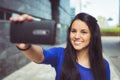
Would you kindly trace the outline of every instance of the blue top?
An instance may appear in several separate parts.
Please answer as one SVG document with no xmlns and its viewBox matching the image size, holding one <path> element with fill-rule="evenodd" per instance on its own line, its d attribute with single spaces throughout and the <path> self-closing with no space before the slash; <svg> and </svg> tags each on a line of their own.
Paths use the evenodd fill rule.
<svg viewBox="0 0 120 80">
<path fill-rule="evenodd" d="M 53 47 L 55 48 L 51 48 L 47 50 L 43 49 L 44 56 L 44 60 L 43 63 L 48 64 L 50 64 L 55 68 L 56 72 L 56 80 L 59 80 L 60 76 L 60 72 L 62 64 L 64 57 L 64 48 L 60 47 Z M 80 73 L 81 72 L 80 76 L 81 74 L 81 80 L 94 80 L 94 79 L 92 75 L 91 69 L 89 68 L 87 68 L 77 63 L 77 65 L 79 69 Z M 107 71 L 106 70 L 107 74 L 107 80 L 110 80 L 110 72 L 109 63 L 105 60 L 106 67 Z"/>
</svg>

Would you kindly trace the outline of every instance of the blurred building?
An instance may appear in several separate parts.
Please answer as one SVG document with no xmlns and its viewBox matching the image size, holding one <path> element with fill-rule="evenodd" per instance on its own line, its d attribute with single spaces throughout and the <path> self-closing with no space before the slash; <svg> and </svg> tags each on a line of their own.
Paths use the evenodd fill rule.
<svg viewBox="0 0 120 80">
<path fill-rule="evenodd" d="M 71 9 L 71 18 L 72 20 L 75 16 L 75 8 L 73 6 Z"/>
<path fill-rule="evenodd" d="M 21 52 L 17 50 L 14 44 L 11 44 L 9 40 L 9 29 L 10 25 L 8 20 L 10 16 L 12 16 L 14 14 L 26 14 L 24 13 L 34 16 L 36 18 L 40 19 L 44 19 L 55 20 L 58 25 L 57 26 L 56 40 L 56 44 L 64 43 L 66 40 L 66 35 L 67 29 L 70 24 L 71 19 L 70 14 L 70 4 L 69 0 L 63 1 L 65 0 L 0 0 L 0 80 L 7 75 L 20 68 L 29 62 L 31 62 L 21 54 L 18 54 Z"/>
<path fill-rule="evenodd" d="M 26 13 L 42 19 L 53 19 L 57 21 L 58 23 L 67 24 L 69 25 L 71 19 L 70 18 L 70 5 L 69 0 L 66 1 L 62 0 L 34 0 L 36 1 L 28 0 L 18 0 L 20 1 L 13 0 L 9 1 L 1 0 L 0 7 L 0 15 L 1 13 L 0 17 L 2 19 L 1 17 L 3 17 L 2 14 L 3 16 L 3 12 L 8 12 L 12 14 L 12 13 L 16 13 L 21 14 Z M 63 19 L 65 18 L 68 20 Z"/>
<path fill-rule="evenodd" d="M 120 0 L 119 1 L 119 25 L 120 23 Z"/>
</svg>

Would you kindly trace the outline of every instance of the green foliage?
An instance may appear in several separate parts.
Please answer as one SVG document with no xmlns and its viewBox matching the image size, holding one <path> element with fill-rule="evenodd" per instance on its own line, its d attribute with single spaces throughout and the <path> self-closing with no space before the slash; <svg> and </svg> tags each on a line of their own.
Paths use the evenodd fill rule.
<svg viewBox="0 0 120 80">
<path fill-rule="evenodd" d="M 120 27 L 116 27 L 112 28 L 102 28 L 100 29 L 102 33 L 103 32 L 111 32 L 120 33 Z"/>
</svg>

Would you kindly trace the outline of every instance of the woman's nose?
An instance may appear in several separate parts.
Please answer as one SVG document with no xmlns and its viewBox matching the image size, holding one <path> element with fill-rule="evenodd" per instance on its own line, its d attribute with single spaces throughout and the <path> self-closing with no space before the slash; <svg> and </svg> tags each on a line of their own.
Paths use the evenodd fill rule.
<svg viewBox="0 0 120 80">
<path fill-rule="evenodd" d="M 80 38 L 80 36 L 81 36 L 79 32 L 78 32 L 75 34 L 75 38 Z"/>
</svg>

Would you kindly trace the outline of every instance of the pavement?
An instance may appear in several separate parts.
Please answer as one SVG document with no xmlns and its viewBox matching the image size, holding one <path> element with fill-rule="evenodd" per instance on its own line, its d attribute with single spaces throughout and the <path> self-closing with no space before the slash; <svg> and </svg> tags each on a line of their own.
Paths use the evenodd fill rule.
<svg viewBox="0 0 120 80">
<path fill-rule="evenodd" d="M 115 37 L 117 36 L 106 36 L 108 37 L 104 36 L 106 37 L 102 37 L 102 41 L 103 49 L 104 57 L 108 60 L 110 64 L 111 74 L 111 80 L 120 80 L 120 36 Z"/>
<path fill-rule="evenodd" d="M 51 68 L 51 65 L 39 64 L 33 63 L 35 62 L 30 62 L 30 63 L 26 65 L 20 69 L 14 72 L 3 79 L 4 80 L 55 80 L 55 70 L 52 66 Z M 110 64 L 111 76 L 111 80 L 120 80 L 120 37 L 102 37 L 103 50 L 103 54 L 106 59 L 107 59 Z M 41 45 L 43 46 L 42 47 L 46 48 L 55 47 L 53 46 Z M 65 44 L 56 45 L 54 46 L 58 46 L 65 47 L 66 44 L 64 43 Z"/>
</svg>

